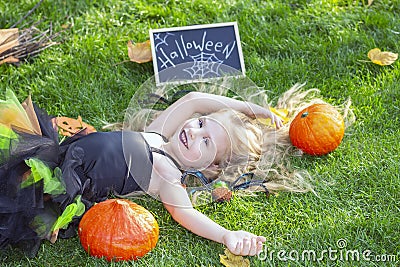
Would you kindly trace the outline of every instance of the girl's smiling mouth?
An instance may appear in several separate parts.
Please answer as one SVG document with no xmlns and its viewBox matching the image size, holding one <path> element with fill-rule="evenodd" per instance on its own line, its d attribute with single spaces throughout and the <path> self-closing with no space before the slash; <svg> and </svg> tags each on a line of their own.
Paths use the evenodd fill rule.
<svg viewBox="0 0 400 267">
<path fill-rule="evenodd" d="M 180 134 L 179 133 L 179 138 L 180 140 L 184 145 L 188 150 L 188 147 L 187 136 L 185 130 L 182 130 Z"/>
</svg>

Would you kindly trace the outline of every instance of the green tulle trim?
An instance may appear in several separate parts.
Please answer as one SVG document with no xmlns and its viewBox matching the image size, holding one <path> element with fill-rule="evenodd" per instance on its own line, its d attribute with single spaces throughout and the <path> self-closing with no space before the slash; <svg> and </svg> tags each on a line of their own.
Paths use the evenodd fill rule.
<svg viewBox="0 0 400 267">
<path fill-rule="evenodd" d="M 9 128 L 14 127 L 27 130 L 33 133 L 33 127 L 28 115 L 24 108 L 17 98 L 12 90 L 6 88 L 6 100 L 0 100 L 0 123 L 1 123 L 9 127 Z"/>
<path fill-rule="evenodd" d="M 8 151 L 10 147 L 11 141 L 19 139 L 16 133 L 12 130 L 6 126 L 0 123 L 0 150 L 4 150 Z"/>
<path fill-rule="evenodd" d="M 38 159 L 34 158 L 29 159 L 24 161 L 31 169 L 31 173 L 27 179 L 21 183 L 21 187 L 24 188 L 29 186 L 42 180 L 43 178 L 44 188 L 44 193 L 53 195 L 57 195 L 62 194 L 66 192 L 64 184 L 62 182 L 62 176 L 60 168 L 55 168 L 53 172 L 47 165 Z"/>
<path fill-rule="evenodd" d="M 24 109 L 17 98 L 14 93 L 11 89 L 6 89 L 6 100 L 1 100 L 0 98 L 0 108 L 2 108 L 8 106 L 12 106 L 16 109 L 22 114 L 25 114 L 25 110 Z"/>
<path fill-rule="evenodd" d="M 69 204 L 65 209 L 63 213 L 58 218 L 52 227 L 52 231 L 63 228 L 65 229 L 72 220 L 74 217 L 78 217 L 82 215 L 85 211 L 85 206 L 81 201 L 81 196 L 79 195 L 75 198 L 74 203 Z"/>
<path fill-rule="evenodd" d="M 33 221 L 30 224 L 32 228 L 37 234 L 41 238 L 50 240 L 52 233 L 57 232 L 60 228 L 66 229 L 69 224 L 74 218 L 82 215 L 85 211 L 85 205 L 81 202 L 81 197 L 80 195 L 75 198 L 74 202 L 67 206 L 63 213 L 59 216 L 55 214 L 56 210 L 51 208 L 51 206 L 44 206 L 46 210 L 42 213 L 34 217 Z"/>
</svg>

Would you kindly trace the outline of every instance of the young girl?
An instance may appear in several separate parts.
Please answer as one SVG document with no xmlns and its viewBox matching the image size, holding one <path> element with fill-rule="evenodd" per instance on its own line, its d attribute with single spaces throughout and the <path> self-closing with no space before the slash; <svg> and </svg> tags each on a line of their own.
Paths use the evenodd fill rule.
<svg viewBox="0 0 400 267">
<path fill-rule="evenodd" d="M 142 190 L 152 195 L 159 196 L 165 207 L 177 222 L 195 234 L 223 244 L 233 253 L 239 255 L 255 255 L 261 251 L 266 238 L 243 231 L 229 231 L 193 208 L 187 193 L 181 182 L 182 171 L 190 168 L 217 173 L 231 162 L 238 162 L 248 156 L 249 142 L 257 141 L 251 130 L 252 125 L 247 117 L 270 118 L 277 128 L 282 127 L 282 121 L 267 108 L 226 97 L 196 92 L 188 93 L 165 110 L 146 128 L 146 132 L 118 131 L 93 133 L 83 136 L 78 134 L 58 145 L 57 131 L 50 117 L 31 103 L 29 99 L 21 105 L 11 91 L 6 91 L 7 101 L 0 102 L 0 161 L 1 165 L 0 170 L 0 246 L 4 248 L 9 245 L 21 245 L 34 256 L 42 239 L 56 240 L 60 228 L 66 228 L 72 218 L 78 218 L 83 215 L 82 201 L 87 209 L 95 203 L 104 200 L 111 193 L 123 195 Z M 75 233 L 76 221 L 66 230 L 60 230 L 61 237 L 69 237 Z M 195 119 L 191 118 L 194 113 L 210 114 Z M 242 132 L 241 139 L 235 132 Z"/>
<path fill-rule="evenodd" d="M 255 255 L 261 251 L 266 238 L 243 231 L 231 231 L 217 224 L 195 209 L 181 181 L 182 172 L 193 169 L 200 171 L 210 180 L 220 177 L 237 177 L 239 173 L 253 172 L 260 177 L 269 177 L 264 184 L 270 190 L 307 191 L 311 189 L 300 172 L 286 172 L 286 168 L 272 167 L 282 165 L 282 158 L 291 147 L 288 132 L 289 123 L 283 124 L 279 117 L 263 106 L 218 95 L 199 92 L 188 93 L 164 110 L 144 128 L 143 132 L 129 130 L 93 133 L 86 135 L 82 132 L 66 140 L 59 145 L 57 130 L 49 116 L 31 103 L 29 99 L 21 106 L 12 92 L 6 91 L 7 101 L 0 103 L 0 248 L 20 245 L 32 255 L 36 254 L 41 240 L 46 239 L 54 242 L 59 234 L 63 238 L 75 235 L 78 222 L 83 213 L 95 203 L 105 200 L 109 194 L 126 195 L 139 191 L 143 191 L 160 199 L 170 214 L 178 223 L 199 236 L 224 244 L 233 253 L 239 255 Z M 310 102 L 304 100 L 313 90 L 300 92 L 301 85 L 296 85 L 281 97 L 277 105 L 289 111 L 289 117 L 293 117 L 304 106 L 321 100 L 314 98 Z M 266 118 L 271 119 L 272 127 L 258 121 Z M 194 113 L 203 115 L 194 118 Z"/>
</svg>

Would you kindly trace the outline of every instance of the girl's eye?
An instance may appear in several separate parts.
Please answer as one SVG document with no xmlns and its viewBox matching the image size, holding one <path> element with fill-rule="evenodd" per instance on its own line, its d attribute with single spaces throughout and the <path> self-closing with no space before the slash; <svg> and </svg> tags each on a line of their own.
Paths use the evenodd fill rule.
<svg viewBox="0 0 400 267">
<path fill-rule="evenodd" d="M 203 126 L 203 120 L 202 119 L 198 119 L 198 123 L 200 128 L 204 127 Z"/>
<path fill-rule="evenodd" d="M 204 143 L 205 141 L 206 147 L 209 143 L 209 138 L 207 137 L 203 137 Z"/>
</svg>

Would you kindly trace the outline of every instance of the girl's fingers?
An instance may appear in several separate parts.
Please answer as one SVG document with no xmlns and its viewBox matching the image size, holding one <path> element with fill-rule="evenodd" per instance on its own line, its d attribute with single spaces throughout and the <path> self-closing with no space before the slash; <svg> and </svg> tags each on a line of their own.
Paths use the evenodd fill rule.
<svg viewBox="0 0 400 267">
<path fill-rule="evenodd" d="M 240 255 L 249 255 L 249 253 L 251 249 L 252 242 L 251 239 L 247 238 L 244 238 L 243 241 L 243 245 Z"/>
<path fill-rule="evenodd" d="M 272 123 L 276 125 L 277 129 L 281 128 L 283 125 L 283 123 L 281 119 L 276 115 L 274 115 L 274 119 L 272 119 L 273 122 Z"/>
<path fill-rule="evenodd" d="M 256 255 L 260 254 L 263 250 L 263 242 L 258 241 L 257 244 L 257 250 Z"/>
<path fill-rule="evenodd" d="M 247 255 L 252 256 L 256 255 L 258 247 L 257 244 L 257 240 L 256 238 L 252 238 L 251 241 L 251 247 L 249 251 L 249 254 Z"/>
<path fill-rule="evenodd" d="M 245 232 L 239 232 L 236 232 L 236 238 L 227 244 L 226 244 L 228 248 L 232 253 L 236 255 L 249 256 L 253 256 L 257 255 L 262 252 L 263 246 L 263 244 L 266 240 L 266 238 L 262 236 L 259 236 Z"/>
<path fill-rule="evenodd" d="M 257 241 L 262 243 L 266 241 L 266 238 L 263 236 L 257 236 Z"/>
<path fill-rule="evenodd" d="M 240 255 L 243 247 L 243 245 L 242 241 L 238 241 L 236 244 L 236 246 L 233 252 L 233 254 L 238 255 Z"/>
</svg>

